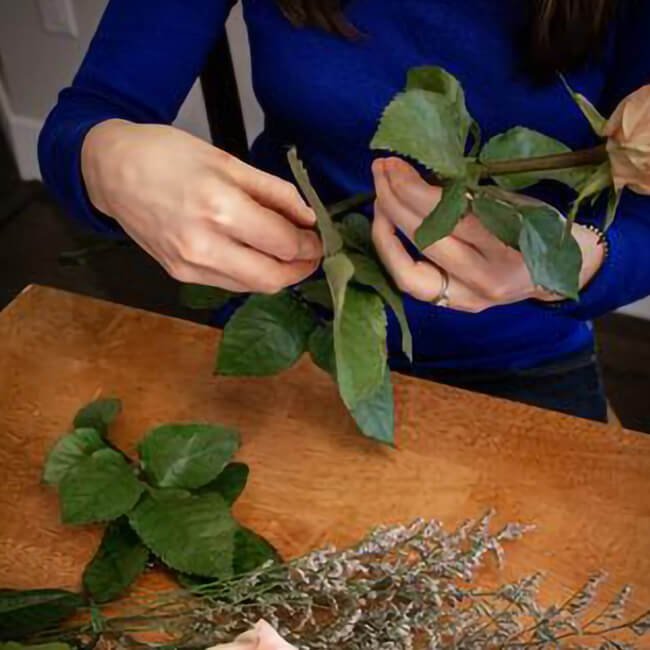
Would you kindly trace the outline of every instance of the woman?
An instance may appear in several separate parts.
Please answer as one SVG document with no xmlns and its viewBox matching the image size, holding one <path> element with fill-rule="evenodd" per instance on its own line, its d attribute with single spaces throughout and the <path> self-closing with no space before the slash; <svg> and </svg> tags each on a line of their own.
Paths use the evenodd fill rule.
<svg viewBox="0 0 650 650">
<path fill-rule="evenodd" d="M 548 134 L 577 149 L 593 143 L 589 126 L 570 101 L 555 72 L 565 71 L 571 84 L 609 114 L 621 98 L 650 80 L 650 3 L 631 0 L 363 0 L 243 0 L 252 53 L 254 86 L 266 116 L 266 129 L 252 147 L 252 167 L 169 126 L 222 29 L 231 3 L 226 0 L 112 0 L 72 87 L 64 90 L 41 135 L 40 153 L 44 179 L 68 211 L 104 233 L 125 231 L 180 281 L 212 285 L 238 292 L 274 292 L 303 280 L 316 270 L 323 252 L 313 229 L 314 216 L 290 181 L 285 159 L 287 145 L 296 144 L 321 195 L 329 202 L 376 187 L 373 236 L 379 255 L 404 294 L 415 341 L 415 363 L 411 368 L 399 354 L 399 334 L 393 322 L 389 338 L 393 367 L 426 377 L 595 419 L 606 418 L 606 405 L 595 359 L 591 319 L 650 293 L 650 200 L 625 194 L 617 221 L 604 244 L 597 233 L 579 224 L 573 229 L 584 257 L 580 302 L 563 302 L 534 288 L 520 255 L 504 247 L 469 216 L 452 235 L 428 249 L 423 260 L 414 262 L 404 243 L 439 199 L 440 191 L 424 182 L 413 168 L 395 158 L 374 161 L 368 146 L 383 108 L 403 84 L 408 67 L 439 64 L 457 76 L 465 86 L 469 107 L 488 137 L 520 123 Z M 566 212 L 571 197 L 559 186 L 543 183 L 534 192 Z M 583 212 L 580 222 L 601 224 L 602 206 Z"/>
</svg>

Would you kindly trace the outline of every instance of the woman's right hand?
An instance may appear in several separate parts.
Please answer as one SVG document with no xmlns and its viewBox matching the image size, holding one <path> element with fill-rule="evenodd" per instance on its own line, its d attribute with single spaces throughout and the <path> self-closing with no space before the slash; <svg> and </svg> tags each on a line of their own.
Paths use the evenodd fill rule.
<svg viewBox="0 0 650 650">
<path fill-rule="evenodd" d="M 291 183 L 256 169 L 197 138 L 170 126 L 140 125 L 120 120 L 110 120 L 93 127 L 85 138 L 82 150 L 82 173 L 90 200 L 97 209 L 118 221 L 129 235 L 179 281 L 214 286 L 237 292 L 275 293 L 306 278 L 315 271 L 322 256 L 321 242 L 313 229 L 316 217 Z"/>
</svg>

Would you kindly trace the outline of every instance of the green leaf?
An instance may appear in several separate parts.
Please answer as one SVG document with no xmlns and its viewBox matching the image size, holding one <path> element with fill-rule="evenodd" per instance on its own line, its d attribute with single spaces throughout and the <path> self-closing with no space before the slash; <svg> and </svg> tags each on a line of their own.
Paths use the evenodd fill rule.
<svg viewBox="0 0 650 650">
<path fill-rule="evenodd" d="M 218 477 L 200 489 L 198 493 L 202 494 L 206 492 L 217 492 L 222 496 L 228 505 L 232 505 L 239 497 L 244 490 L 249 476 L 249 469 L 247 465 L 243 463 L 229 463 L 223 470 Z"/>
<path fill-rule="evenodd" d="M 76 431 L 59 439 L 48 456 L 44 467 L 43 482 L 50 484 L 57 484 L 62 480 L 66 473 L 82 459 L 87 457 L 94 452 L 107 446 L 101 435 L 94 429 L 88 428 L 74 430 Z"/>
<path fill-rule="evenodd" d="M 121 454 L 111 449 L 99 449 L 82 459 L 65 474 L 59 486 L 59 492 L 63 522 L 67 524 L 85 524 L 112 520 L 126 513 L 136 504 L 144 489 L 135 476 L 132 469 Z"/>
<path fill-rule="evenodd" d="M 481 181 L 481 177 L 485 167 L 478 162 L 474 161 L 470 161 L 467 165 L 467 173 L 465 178 L 467 191 L 470 194 L 479 190 Z"/>
<path fill-rule="evenodd" d="M 53 589 L 46 589 L 22 591 L 4 589 L 0 589 L 0 639 L 20 639 L 52 626 L 64 620 L 73 614 L 83 603 L 82 597 L 78 594 L 63 590 Z"/>
<path fill-rule="evenodd" d="M 594 132 L 601 137 L 604 135 L 605 128 L 608 121 L 584 95 L 576 92 L 572 89 L 563 75 L 560 75 L 563 83 L 565 87 L 583 114 L 590 124 Z"/>
<path fill-rule="evenodd" d="M 353 278 L 360 284 L 373 288 L 389 306 L 394 313 L 399 323 L 402 335 L 402 348 L 406 357 L 411 361 L 413 357 L 413 342 L 409 324 L 404 307 L 403 298 L 401 294 L 395 287 L 392 282 L 375 259 L 356 253 L 350 253 L 349 256 L 353 264 L 355 273 Z"/>
<path fill-rule="evenodd" d="M 266 540 L 251 530 L 240 525 L 235 532 L 233 559 L 233 575 L 241 575 L 249 573 L 269 562 L 277 563 L 281 561 L 281 557 L 273 546 Z M 212 578 L 203 578 L 186 574 L 177 574 L 178 581 L 183 586 L 190 589 L 196 589 L 212 582 Z"/>
<path fill-rule="evenodd" d="M 240 526 L 235 533 L 235 543 L 233 561 L 233 571 L 235 575 L 241 575 L 252 571 L 258 568 L 267 562 L 279 562 L 281 559 L 278 553 L 270 543 L 260 536 L 251 530 Z"/>
<path fill-rule="evenodd" d="M 341 252 L 332 257 L 325 259 L 323 266 L 330 290 L 335 314 L 342 312 L 348 285 L 354 274 L 354 268 L 352 263 L 346 254 Z"/>
<path fill-rule="evenodd" d="M 325 260 L 323 266 L 330 290 L 334 307 L 334 323 L 333 330 L 335 345 L 335 350 L 342 344 L 337 345 L 336 341 L 340 334 L 340 323 L 350 282 L 354 274 L 354 267 L 348 255 L 342 252 Z M 335 356 L 338 360 L 338 351 Z"/>
<path fill-rule="evenodd" d="M 103 435 L 105 435 L 110 425 L 120 413 L 122 406 L 120 400 L 115 398 L 102 398 L 94 401 L 82 408 L 76 415 L 74 419 L 74 429 L 90 428 L 94 429 Z"/>
<path fill-rule="evenodd" d="M 489 140 L 483 148 L 480 155 L 480 162 L 485 163 L 503 160 L 514 160 L 567 153 L 572 150 L 562 143 L 548 136 L 524 127 L 516 127 L 504 133 L 496 136 Z M 574 189 L 578 189 L 585 181 L 589 174 L 593 172 L 592 168 L 581 168 L 569 170 L 551 170 L 494 176 L 494 180 L 502 187 L 511 190 L 520 190 L 534 185 L 543 180 L 554 180 L 565 184 Z"/>
<path fill-rule="evenodd" d="M 406 90 L 420 89 L 444 95 L 453 103 L 464 97 L 462 88 L 458 80 L 444 69 L 436 66 L 418 66 L 410 69 L 407 73 L 407 79 Z"/>
<path fill-rule="evenodd" d="M 436 173 L 447 178 L 457 178 L 465 175 L 464 142 L 458 130 L 450 127 L 456 123 L 456 115 L 454 105 L 443 95 L 416 88 L 400 94 L 385 109 L 377 131 L 371 143 L 373 149 L 386 150 L 407 156 L 418 161 Z"/>
<path fill-rule="evenodd" d="M 334 255 L 340 251 L 343 245 L 341 237 L 327 209 L 320 199 L 312 185 L 307 172 L 303 164 L 299 159 L 295 147 L 292 147 L 288 153 L 288 159 L 290 167 L 295 178 L 307 201 L 316 214 L 318 227 L 323 240 L 325 255 L 330 256 Z"/>
<path fill-rule="evenodd" d="M 165 489 L 146 494 L 129 515 L 130 523 L 146 545 L 169 566 L 180 571 L 205 577 L 224 578 L 232 576 L 235 535 L 238 525 L 232 517 L 228 505 L 222 496 L 216 493 L 207 493 L 195 496 L 177 490 Z"/>
<path fill-rule="evenodd" d="M 472 137 L 473 144 L 468 154 L 468 156 L 472 158 L 476 158 L 481 150 L 482 142 L 482 133 L 480 125 L 475 121 L 473 120 L 470 126 L 470 133 Z"/>
<path fill-rule="evenodd" d="M 96 603 L 103 603 L 112 601 L 125 591 L 145 569 L 149 556 L 149 551 L 141 542 L 124 517 L 112 523 L 106 528 L 101 544 L 94 557 L 84 570 L 83 579 L 84 587 Z"/>
<path fill-rule="evenodd" d="M 347 291 L 343 308 L 334 321 L 334 341 L 336 357 L 337 379 L 341 396 L 347 407 L 352 410 L 362 401 L 374 395 L 384 380 L 387 356 L 386 345 L 386 315 L 381 298 L 377 294 L 349 286 Z"/>
<path fill-rule="evenodd" d="M 368 256 L 375 256 L 375 250 L 372 242 L 371 225 L 369 219 L 362 214 L 354 213 L 346 215 L 338 227 L 346 247 L 353 250 Z"/>
<path fill-rule="evenodd" d="M 605 233 L 611 226 L 615 220 L 618 210 L 623 191 L 622 189 L 617 190 L 612 188 L 609 193 L 607 209 L 605 221 L 603 229 Z"/>
<path fill-rule="evenodd" d="M 304 299 L 311 303 L 318 305 L 323 308 L 331 311 L 333 308 L 332 298 L 328 284 L 326 280 L 322 279 L 308 282 L 299 286 L 298 290 Z"/>
<path fill-rule="evenodd" d="M 161 487 L 180 488 L 190 490 L 201 487 L 213 480 L 222 472 L 239 447 L 240 441 L 238 432 L 225 426 L 196 423 L 188 424 L 172 424 L 160 426 L 149 432 L 139 445 L 139 453 L 142 465 L 147 475 L 154 485 Z"/>
<path fill-rule="evenodd" d="M 467 195 L 467 184 L 465 179 L 460 179 L 444 187 L 440 201 L 429 215 L 422 221 L 415 234 L 415 242 L 420 250 L 424 250 L 436 242 L 450 235 L 456 226 L 467 212 L 469 201 Z"/>
<path fill-rule="evenodd" d="M 462 143 L 466 142 L 472 125 L 476 124 L 467 109 L 464 91 L 459 81 L 452 75 L 440 67 L 425 66 L 410 68 L 407 78 L 407 91 L 419 89 L 442 95 L 448 100 L 453 107 L 459 131 L 459 138 Z M 475 131 L 475 137 L 480 143 L 480 131 Z"/>
<path fill-rule="evenodd" d="M 336 375 L 340 393 L 346 406 L 352 410 L 362 401 L 374 395 L 384 380 L 387 354 L 386 347 L 386 316 L 381 298 L 376 294 L 348 286 L 356 270 L 348 255 L 340 253 L 334 257 L 325 260 L 324 269 L 329 282 L 335 308 L 335 316 L 333 329 Z M 332 367 L 332 362 L 325 357 L 327 341 L 323 332 L 323 339 L 314 343 L 314 357 L 325 368 Z"/>
<path fill-rule="evenodd" d="M 226 325 L 217 358 L 217 371 L 223 375 L 246 376 L 268 376 L 276 374 L 293 366 L 306 350 L 309 336 L 316 324 L 311 309 L 286 291 L 272 296 L 262 295 L 254 295 L 241 307 L 237 311 Z"/>
<path fill-rule="evenodd" d="M 201 587 L 207 584 L 211 584 L 215 581 L 211 578 L 204 578 L 180 572 L 175 572 L 175 578 L 180 585 L 186 589 L 191 590 L 200 590 Z"/>
<path fill-rule="evenodd" d="M 522 224 L 522 219 L 518 207 L 507 202 L 483 195 L 475 198 L 472 204 L 472 210 L 484 227 L 506 245 L 518 250 Z"/>
<path fill-rule="evenodd" d="M 577 299 L 579 290 L 579 277 L 582 264 L 582 257 L 580 248 L 572 235 L 564 236 L 565 222 L 558 211 L 549 206 L 524 207 L 520 208 L 523 220 L 519 245 L 533 282 L 549 291 L 568 298 Z"/>
<path fill-rule="evenodd" d="M 374 394 L 367 398 L 358 402 L 356 406 L 350 411 L 361 431 L 365 436 L 385 444 L 394 445 L 394 396 L 390 370 L 386 368 L 384 375 L 384 379 L 381 385 Z"/>
<path fill-rule="evenodd" d="M 587 199 L 592 198 L 594 203 L 598 199 L 602 192 L 612 187 L 613 183 L 611 166 L 608 161 L 594 169 L 582 187 L 576 200 L 574 201 L 566 222 L 566 230 L 569 231 L 577 216 L 582 205 Z"/>
<path fill-rule="evenodd" d="M 233 293 L 220 288 L 194 284 L 182 284 L 180 291 L 180 301 L 182 305 L 191 309 L 204 310 L 208 310 L 217 309 L 221 307 L 234 297 Z"/>
<path fill-rule="evenodd" d="M 333 323 L 327 323 L 316 328 L 310 337 L 309 344 L 309 349 L 312 360 L 317 366 L 329 374 L 336 378 L 336 364 L 334 346 Z"/>
</svg>

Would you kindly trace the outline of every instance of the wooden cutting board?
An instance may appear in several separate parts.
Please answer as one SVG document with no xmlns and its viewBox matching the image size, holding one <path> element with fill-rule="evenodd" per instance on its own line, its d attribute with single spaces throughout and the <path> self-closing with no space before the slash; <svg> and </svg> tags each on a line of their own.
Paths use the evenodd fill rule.
<svg viewBox="0 0 650 650">
<path fill-rule="evenodd" d="M 537 531 L 509 548 L 507 565 L 495 578 L 505 580 L 541 569 L 548 573 L 547 597 L 558 597 L 577 587 L 592 570 L 607 569 L 611 579 L 603 593 L 606 597 L 627 581 L 636 585 L 633 610 L 650 605 L 650 437 L 468 392 L 395 375 L 398 450 L 387 449 L 358 436 L 329 378 L 307 360 L 277 378 L 233 379 L 211 375 L 218 333 L 207 327 L 41 287 L 30 287 L 0 315 L 0 587 L 77 587 L 84 564 L 91 558 L 101 535 L 100 527 L 66 528 L 60 524 L 56 493 L 38 482 L 44 458 L 56 439 L 68 429 L 76 408 L 100 395 L 122 397 L 125 409 L 111 435 L 116 444 L 130 452 L 147 428 L 166 422 L 196 420 L 225 423 L 240 429 L 244 441 L 239 457 L 251 466 L 251 480 L 236 509 L 244 522 L 269 538 L 287 558 L 328 542 L 343 544 L 354 541 L 373 525 L 433 516 L 450 525 L 496 507 L 496 524 L 514 520 L 536 523 Z"/>
</svg>

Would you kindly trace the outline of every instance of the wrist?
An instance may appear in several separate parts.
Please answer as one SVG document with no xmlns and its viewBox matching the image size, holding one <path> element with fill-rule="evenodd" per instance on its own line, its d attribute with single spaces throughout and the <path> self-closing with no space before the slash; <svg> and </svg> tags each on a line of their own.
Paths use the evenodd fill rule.
<svg viewBox="0 0 650 650">
<path fill-rule="evenodd" d="M 81 151 L 81 175 L 89 198 L 94 207 L 105 214 L 109 214 L 109 204 L 104 179 L 112 177 L 115 170 L 115 165 L 120 165 L 119 161 L 125 159 L 124 148 L 124 135 L 126 131 L 131 129 L 135 126 L 130 122 L 118 119 L 111 119 L 97 124 L 90 129 L 83 140 Z"/>
<path fill-rule="evenodd" d="M 584 289 L 594 278 L 603 265 L 607 256 L 607 243 L 602 231 L 593 226 L 587 226 L 580 224 L 573 224 L 572 233 L 577 242 L 580 247 L 582 254 L 582 267 L 580 275 L 580 290 Z"/>
<path fill-rule="evenodd" d="M 582 266 L 580 274 L 579 287 L 580 291 L 586 288 L 596 276 L 604 264 L 608 254 L 608 244 L 603 232 L 594 226 L 575 223 L 572 227 L 572 235 L 580 247 L 582 258 Z M 536 298 L 545 302 L 559 303 L 565 301 L 565 297 L 542 290 L 536 294 Z"/>
</svg>

